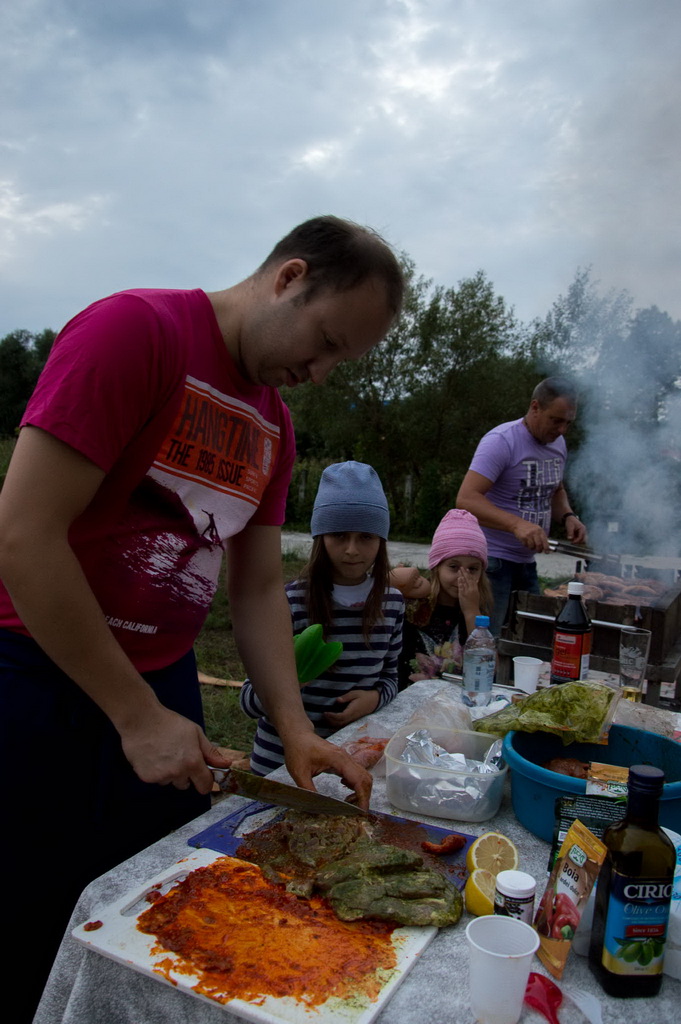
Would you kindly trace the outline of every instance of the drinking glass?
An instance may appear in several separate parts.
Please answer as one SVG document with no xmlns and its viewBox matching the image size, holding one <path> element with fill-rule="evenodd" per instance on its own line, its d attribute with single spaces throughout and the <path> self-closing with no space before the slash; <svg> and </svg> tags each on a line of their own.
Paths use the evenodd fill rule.
<svg viewBox="0 0 681 1024">
<path fill-rule="evenodd" d="M 642 698 L 642 689 L 646 671 L 651 638 L 651 630 L 630 626 L 622 626 L 620 636 L 619 662 L 620 674 L 620 687 L 625 698 L 635 702 L 640 702 Z"/>
</svg>

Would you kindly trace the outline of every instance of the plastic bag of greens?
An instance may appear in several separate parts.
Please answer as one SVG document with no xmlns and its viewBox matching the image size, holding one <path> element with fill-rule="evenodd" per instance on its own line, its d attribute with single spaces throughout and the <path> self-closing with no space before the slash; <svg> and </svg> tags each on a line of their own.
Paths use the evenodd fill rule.
<svg viewBox="0 0 681 1024">
<path fill-rule="evenodd" d="M 606 743 L 609 731 L 620 695 L 619 691 L 601 683 L 581 681 L 554 685 L 527 695 L 519 701 L 475 722 L 472 726 L 474 730 L 501 737 L 511 730 L 529 732 L 541 731 L 559 735 L 565 745 L 573 742 Z"/>
</svg>

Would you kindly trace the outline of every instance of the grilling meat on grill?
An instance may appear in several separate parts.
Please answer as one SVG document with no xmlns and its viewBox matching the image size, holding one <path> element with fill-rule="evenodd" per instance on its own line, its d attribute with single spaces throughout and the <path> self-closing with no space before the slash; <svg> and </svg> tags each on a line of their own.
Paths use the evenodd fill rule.
<svg viewBox="0 0 681 1024">
<path fill-rule="evenodd" d="M 611 604 L 628 605 L 652 605 L 670 588 L 667 584 L 655 579 L 624 579 L 595 572 L 580 572 L 573 577 L 584 584 L 583 599 L 601 601 Z M 567 582 L 555 588 L 544 590 L 544 596 L 567 598 Z"/>
</svg>

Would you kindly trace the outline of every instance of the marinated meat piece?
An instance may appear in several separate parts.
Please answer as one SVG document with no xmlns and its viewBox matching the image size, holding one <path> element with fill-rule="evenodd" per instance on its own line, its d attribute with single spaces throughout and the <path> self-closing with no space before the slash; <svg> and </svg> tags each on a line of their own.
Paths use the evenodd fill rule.
<svg viewBox="0 0 681 1024">
<path fill-rule="evenodd" d="M 391 845 L 379 844 L 369 839 L 360 839 L 353 845 L 351 853 L 345 857 L 333 862 L 315 874 L 315 884 L 324 891 L 338 883 L 353 878 L 362 877 L 374 872 L 384 873 L 419 867 L 424 863 L 420 855 Z"/>
<path fill-rule="evenodd" d="M 541 766 L 545 769 L 572 777 L 586 779 L 588 774 L 589 764 L 574 758 L 557 757 L 550 760 Z"/>
<path fill-rule="evenodd" d="M 431 869 L 423 869 L 417 871 L 399 872 L 382 877 L 386 895 L 406 900 L 418 900 L 430 897 L 439 897 L 445 893 L 447 888 L 447 883 L 442 875 Z"/>
<path fill-rule="evenodd" d="M 459 921 L 463 905 L 460 891 L 437 867 L 425 867 L 421 852 L 373 839 L 376 820 L 287 812 L 285 818 L 252 834 L 236 854 L 261 865 L 270 879 L 276 879 L 289 893 L 310 898 L 316 892 L 324 894 L 340 919 L 350 921 L 367 918 L 407 925 L 432 925 L 442 927 Z"/>
<path fill-rule="evenodd" d="M 358 838 L 366 834 L 364 820 L 356 817 L 341 817 L 330 823 L 328 818 L 333 816 L 320 815 L 316 817 L 299 812 L 288 812 L 286 819 L 288 830 L 288 847 L 291 853 L 304 864 L 314 867 L 324 864 L 343 856 Z"/>
<path fill-rule="evenodd" d="M 285 886 L 287 892 L 302 898 L 310 898 L 314 891 L 314 879 L 294 879 L 287 882 Z M 280 883 L 285 880 L 280 879 Z"/>
<path fill-rule="evenodd" d="M 424 871 L 362 878 L 339 883 L 326 894 L 337 916 L 343 921 L 354 921 L 362 919 L 374 919 L 394 922 L 407 926 L 429 926 L 443 927 L 457 923 L 462 914 L 463 902 L 459 890 L 448 882 L 436 871 L 428 869 Z"/>
</svg>

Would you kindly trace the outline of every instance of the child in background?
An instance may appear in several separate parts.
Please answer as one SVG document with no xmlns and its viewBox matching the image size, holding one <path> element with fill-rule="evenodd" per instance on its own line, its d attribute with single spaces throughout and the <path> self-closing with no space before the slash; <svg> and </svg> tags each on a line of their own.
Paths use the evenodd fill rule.
<svg viewBox="0 0 681 1024">
<path fill-rule="evenodd" d="M 420 599 L 409 601 L 406 608 L 402 651 L 399 670 L 399 690 L 420 679 L 434 678 L 445 672 L 461 672 L 463 656 L 463 645 L 469 633 L 475 628 L 475 616 L 489 613 L 492 601 L 490 588 L 485 572 L 487 561 L 487 543 L 476 518 L 465 510 L 453 509 L 446 513 L 434 533 L 428 559 L 431 572 L 430 593 Z M 412 592 L 419 584 L 399 567 L 393 570 L 394 584 Z"/>
<path fill-rule="evenodd" d="M 324 640 L 342 641 L 343 649 L 337 661 L 318 678 L 302 686 L 303 705 L 318 735 L 325 738 L 346 725 L 389 703 L 397 695 L 398 659 L 402 641 L 404 600 L 400 591 L 389 586 L 389 565 L 386 541 L 389 529 L 389 508 L 380 480 L 372 466 L 351 461 L 327 466 L 322 475 L 311 518 L 312 547 L 310 558 L 300 578 L 286 585 L 295 636 L 311 624 L 322 623 Z M 248 680 L 240 690 L 241 707 L 250 717 L 259 718 L 251 760 L 251 771 L 264 775 L 284 763 L 283 745 Z"/>
</svg>

